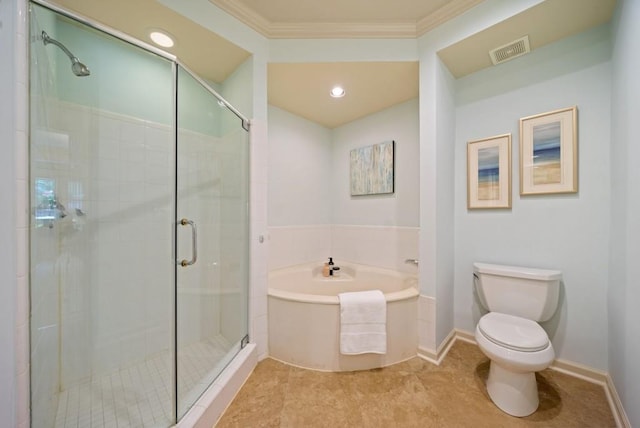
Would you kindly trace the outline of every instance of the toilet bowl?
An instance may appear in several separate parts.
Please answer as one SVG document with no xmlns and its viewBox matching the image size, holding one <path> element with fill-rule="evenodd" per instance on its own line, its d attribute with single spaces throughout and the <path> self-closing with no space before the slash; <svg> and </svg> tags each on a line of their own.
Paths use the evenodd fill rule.
<svg viewBox="0 0 640 428">
<path fill-rule="evenodd" d="M 486 386 L 489 396 L 496 406 L 508 414 L 519 417 L 527 416 L 536 411 L 539 403 L 535 372 L 543 370 L 550 366 L 555 357 L 554 349 L 546 332 L 537 322 L 549 320 L 557 308 L 561 271 L 497 265 L 474 263 L 474 281 L 479 301 L 489 312 L 480 319 L 476 328 L 475 337 L 480 349 L 490 360 L 490 368 Z"/>
<path fill-rule="evenodd" d="M 537 408 L 539 404 L 535 372 L 543 370 L 553 362 L 555 355 L 552 345 L 545 331 L 535 322 L 527 319 L 500 313 L 491 312 L 480 319 L 476 329 L 475 338 L 482 352 L 491 360 L 489 375 L 487 381 L 487 391 L 493 402 L 503 411 L 513 416 L 522 417 L 532 414 Z"/>
</svg>

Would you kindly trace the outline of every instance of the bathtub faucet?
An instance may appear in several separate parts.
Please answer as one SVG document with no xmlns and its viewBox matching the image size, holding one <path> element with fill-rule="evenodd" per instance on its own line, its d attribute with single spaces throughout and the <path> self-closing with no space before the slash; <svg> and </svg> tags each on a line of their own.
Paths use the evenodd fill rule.
<svg viewBox="0 0 640 428">
<path fill-rule="evenodd" d="M 414 265 L 418 266 L 419 262 L 419 260 L 417 259 L 407 259 L 406 258 L 405 263 L 415 264 Z"/>
</svg>

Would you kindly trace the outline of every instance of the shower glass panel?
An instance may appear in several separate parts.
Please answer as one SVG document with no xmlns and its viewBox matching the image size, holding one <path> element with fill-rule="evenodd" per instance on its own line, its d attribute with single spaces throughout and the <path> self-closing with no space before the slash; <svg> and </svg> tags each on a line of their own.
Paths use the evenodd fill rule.
<svg viewBox="0 0 640 428">
<path fill-rule="evenodd" d="M 173 242 L 175 146 L 173 118 L 174 63 L 36 5 L 31 6 L 30 147 L 31 204 L 31 411 L 33 428 L 60 426 L 169 426 L 175 421 L 174 384 L 173 296 L 174 288 Z M 77 76 L 72 69 L 74 55 L 87 65 L 90 75 Z"/>
<path fill-rule="evenodd" d="M 248 132 L 242 128 L 242 121 L 190 74 L 178 67 L 178 142 L 176 230 L 177 277 L 176 314 L 178 417 L 182 417 L 240 350 L 248 330 L 248 173 Z"/>
<path fill-rule="evenodd" d="M 167 55 L 144 48 L 139 42 L 39 0 L 30 6 L 30 272 L 31 424 L 32 428 L 75 427 L 170 427 L 178 421 L 212 383 L 247 341 L 248 295 L 248 134 L 245 123 L 203 82 Z"/>
</svg>

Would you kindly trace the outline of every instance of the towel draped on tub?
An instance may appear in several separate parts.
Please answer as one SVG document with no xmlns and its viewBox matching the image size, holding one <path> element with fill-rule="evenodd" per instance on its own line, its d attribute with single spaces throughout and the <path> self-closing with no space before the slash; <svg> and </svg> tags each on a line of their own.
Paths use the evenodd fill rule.
<svg viewBox="0 0 640 428">
<path fill-rule="evenodd" d="M 386 302 L 384 294 L 379 290 L 339 293 L 341 323 L 340 328 L 340 353 L 347 355 L 355 355 L 367 353 L 386 354 L 387 343 L 386 338 Z"/>
</svg>

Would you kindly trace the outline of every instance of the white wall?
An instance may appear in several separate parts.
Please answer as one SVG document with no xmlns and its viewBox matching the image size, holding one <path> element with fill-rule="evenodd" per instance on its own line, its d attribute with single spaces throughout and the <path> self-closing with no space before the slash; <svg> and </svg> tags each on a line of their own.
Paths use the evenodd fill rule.
<svg viewBox="0 0 640 428">
<path fill-rule="evenodd" d="M 640 369 L 637 363 L 640 359 L 640 343 L 637 339 L 639 334 L 640 316 L 637 305 L 640 300 L 636 266 L 640 257 L 639 229 L 640 203 L 640 169 L 637 165 L 636 156 L 640 156 L 640 148 L 637 143 L 637 119 L 640 115 L 640 83 L 637 77 L 637 71 L 640 67 L 640 28 L 637 24 L 640 20 L 640 2 L 633 0 L 623 0 L 618 3 L 613 23 L 614 46 L 612 63 L 611 160 L 611 245 L 608 299 L 609 345 L 609 362 L 608 369 L 627 413 L 631 426 L 640 426 L 640 409 L 637 405 L 640 394 Z"/>
<path fill-rule="evenodd" d="M 57 94 L 61 100 L 88 106 L 95 106 L 107 111 L 118 112 L 164 124 L 172 124 L 171 112 L 163 106 L 172 103 L 172 91 L 167 89 L 167 82 L 171 82 L 172 71 L 170 62 L 155 55 L 140 55 L 139 48 L 113 38 L 105 34 L 87 31 L 62 19 L 51 18 L 54 12 L 35 6 L 34 11 L 38 22 L 47 33 L 51 32 L 92 71 L 90 76 L 79 78 L 72 73 L 63 52 L 55 46 L 37 46 L 43 47 L 55 68 L 52 72 L 56 75 Z M 142 100 L 150 100 L 154 101 L 147 106 Z M 110 88 L 106 92 L 103 88 Z M 208 121 L 205 126 L 211 125 Z"/>
<path fill-rule="evenodd" d="M 313 224 L 301 225 L 295 218 L 290 222 L 298 226 L 273 226 L 284 224 L 270 203 L 270 269 L 306 261 L 321 260 L 331 255 L 357 262 L 378 265 L 383 262 L 390 268 L 397 268 L 399 257 L 417 258 L 417 201 L 406 199 L 413 192 L 404 185 L 410 182 L 413 166 L 397 166 L 396 171 L 402 171 L 396 182 L 404 194 L 397 200 L 396 195 L 355 198 L 349 197 L 348 148 L 339 148 L 338 140 L 352 148 L 356 147 L 352 141 L 358 141 L 358 146 L 370 145 L 400 136 L 403 141 L 412 128 L 402 129 L 402 125 L 412 120 L 413 113 L 417 125 L 417 112 L 412 113 L 407 117 L 401 117 L 394 108 L 381 112 L 331 131 L 333 150 L 326 176 L 332 180 L 328 184 L 322 183 L 322 191 L 328 189 L 331 195 L 330 220 L 322 220 L 324 224 Z M 269 41 L 269 62 L 411 61 L 417 61 L 417 39 L 380 40 L 368 39 L 323 39 L 295 40 L 278 39 Z M 410 153 L 417 153 L 417 147 L 410 147 L 404 144 L 396 154 L 404 159 Z M 363 235 L 367 237 L 366 251 L 357 251 L 355 242 L 362 242 Z M 279 191 L 270 186 L 268 198 L 277 197 Z M 385 249 L 374 254 L 370 249 L 376 247 Z M 269 127 L 278 126 L 270 118 Z M 409 224 L 416 227 L 395 226 L 400 224 Z M 401 125 L 393 124 L 396 119 L 400 120 Z M 408 184 L 414 189 L 418 182 Z M 401 268 L 414 267 L 402 264 Z M 314 189 L 312 194 L 317 194 L 318 189 Z M 331 179 L 334 174 L 340 176 Z M 285 187 L 284 194 L 289 194 Z"/>
<path fill-rule="evenodd" d="M 5 59 L 0 66 L 0 142 L 2 153 L 0 164 L 0 214 L 5 220 L 0 228 L 0 240 L 3 244 L 0 250 L 0 298 L 0 346 L 4 351 L 0 356 L 0 419 L 10 426 L 27 427 L 29 423 L 29 348 L 28 271 L 29 267 L 28 250 L 28 196 L 27 92 L 27 6 L 24 0 L 8 1 L 0 1 L 0 54 Z"/>
<path fill-rule="evenodd" d="M 269 178 L 268 183 L 269 197 L 268 214 L 270 226 L 318 225 L 331 223 L 332 198 L 335 192 L 331 180 L 333 169 L 331 151 L 331 130 L 322 126 L 294 115 L 276 107 L 269 106 Z"/>
<path fill-rule="evenodd" d="M 253 57 L 246 60 L 230 75 L 222 83 L 220 93 L 225 99 L 247 118 L 253 117 L 253 80 L 252 76 L 253 70 Z"/>
<path fill-rule="evenodd" d="M 16 389 L 17 365 L 15 356 L 16 342 L 16 312 L 15 308 L 17 284 L 16 269 L 16 216 L 14 204 L 8 201 L 15 201 L 16 177 L 15 173 L 17 138 L 15 107 L 15 89 L 16 85 L 15 54 L 14 47 L 17 43 L 16 25 L 18 2 L 0 0 L 0 57 L 5 58 L 0 64 L 0 149 L 3 153 L 0 157 L 0 192 L 2 199 L 0 206 L 0 218 L 6 219 L 0 223 L 0 259 L 0 330 L 0 348 L 4 350 L 0 355 L 0 419 L 9 426 L 17 426 Z M 26 80 L 26 74 L 21 81 Z"/>
<path fill-rule="evenodd" d="M 331 220 L 332 224 L 398 226 L 417 227 L 419 223 L 419 144 L 418 99 L 416 98 L 378 112 L 334 129 L 332 135 L 332 151 L 330 192 Z M 350 150 L 357 148 L 367 146 L 391 140 L 395 140 L 395 178 L 394 193 L 389 195 L 350 196 Z"/>
<path fill-rule="evenodd" d="M 454 257 L 454 223 L 452 213 L 454 209 L 454 184 L 455 168 L 445 167 L 454 163 L 454 148 L 455 120 L 453 95 L 454 91 L 454 78 L 438 57 L 434 63 L 437 87 L 435 95 L 437 108 L 436 121 L 436 161 L 437 167 L 435 177 L 438 203 L 431 210 L 435 211 L 437 227 L 435 235 L 437 246 L 435 273 L 436 283 L 436 327 L 435 338 L 437 344 L 443 343 L 454 327 L 452 309 L 453 305 Z"/>
<path fill-rule="evenodd" d="M 416 273 L 415 266 L 404 264 L 404 258 L 417 258 L 419 173 L 418 156 L 418 99 L 413 99 L 331 130 L 275 107 L 270 107 L 269 128 L 270 142 L 269 173 L 270 269 L 334 257 L 338 263 L 342 260 Z M 351 149 L 390 140 L 396 141 L 395 194 L 350 197 L 350 173 L 349 154 Z"/>
<path fill-rule="evenodd" d="M 454 109 L 451 101 L 454 94 L 451 79 L 438 57 L 438 51 L 535 5 L 542 0 L 526 0 L 515 2 L 500 0 L 487 0 L 457 17 L 432 30 L 418 39 L 418 52 L 420 63 L 420 230 L 419 252 L 421 261 L 419 281 L 421 294 L 432 299 L 422 307 L 435 309 L 438 323 L 424 323 L 434 331 L 420 333 L 420 346 L 431 351 L 436 351 L 453 327 L 450 314 L 453 310 L 452 281 L 454 273 L 452 238 L 454 232 L 452 195 L 454 190 L 451 172 L 454 168 L 453 155 Z M 434 320 L 433 314 L 420 314 L 423 319 Z"/>
<path fill-rule="evenodd" d="M 560 308 L 555 317 L 544 325 L 553 342 L 557 357 L 602 370 L 607 370 L 607 329 L 606 304 L 609 215 L 610 81 L 609 45 L 608 28 L 601 27 L 535 51 L 527 56 L 498 67 L 487 69 L 458 81 L 458 103 L 456 112 L 455 201 L 455 326 L 472 332 L 480 316 L 479 304 L 473 295 L 472 263 L 476 261 L 559 269 L 563 274 Z M 579 190 L 578 194 L 519 197 L 519 118 L 574 105 L 578 106 L 579 168 Z M 468 210 L 466 198 L 466 141 L 505 133 L 512 133 L 513 202 L 511 210 Z M 493 88 L 481 97 L 469 102 L 468 91 L 477 91 L 476 87 Z M 510 81 L 510 88 L 501 88 L 500 82 Z M 552 75 L 541 81 L 537 76 L 544 73 Z M 515 88 L 511 79 L 519 79 L 520 86 Z M 558 70 L 555 76 L 547 71 Z"/>
</svg>

